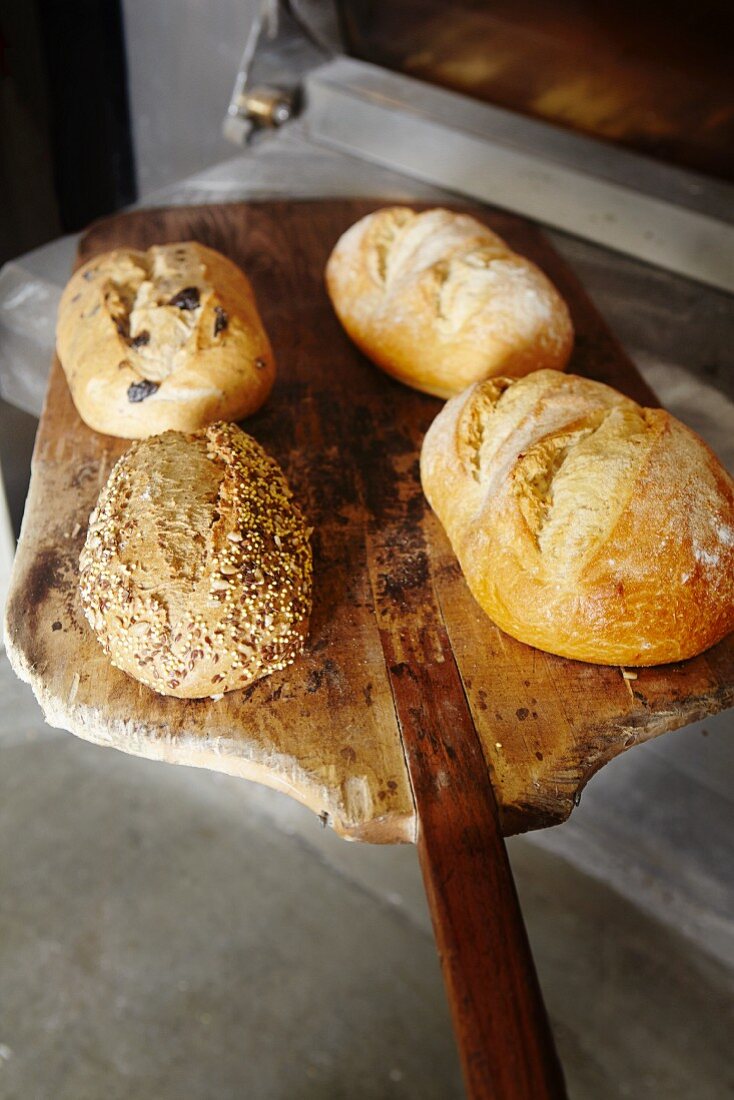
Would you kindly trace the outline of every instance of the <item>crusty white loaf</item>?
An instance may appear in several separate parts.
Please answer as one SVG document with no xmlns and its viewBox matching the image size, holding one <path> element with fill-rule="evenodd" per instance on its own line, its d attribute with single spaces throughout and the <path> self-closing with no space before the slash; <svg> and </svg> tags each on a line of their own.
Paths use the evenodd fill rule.
<svg viewBox="0 0 734 1100">
<path fill-rule="evenodd" d="M 470 588 L 480 605 L 503 630 L 522 641 L 563 656 L 597 663 L 647 665 L 677 661 L 702 652 L 734 629 L 734 482 L 702 440 L 663 410 L 643 408 L 600 382 L 543 370 L 521 379 L 498 378 L 476 385 L 447 403 L 428 431 L 422 448 L 421 477 L 427 498 L 447 532 Z"/>
<path fill-rule="evenodd" d="M 80 588 L 85 615 L 114 665 L 160 693 L 188 698 L 213 696 L 242 687 L 290 663 L 302 648 L 307 633 L 311 602 L 312 560 L 308 528 L 279 467 L 254 439 L 231 424 L 217 423 L 190 435 L 170 431 L 132 445 L 116 464 L 92 514 L 80 565 Z"/>
<path fill-rule="evenodd" d="M 541 368 L 564 369 L 572 350 L 573 332 L 567 306 L 547 278 L 533 263 L 513 252 L 494 232 L 472 217 L 440 208 L 417 213 L 405 206 L 381 209 L 357 222 L 338 241 L 327 263 L 326 285 L 339 320 L 358 347 L 383 370 L 412 387 L 444 398 L 459 393 L 472 383 L 498 374 L 520 376 Z"/>
<path fill-rule="evenodd" d="M 194 241 L 154 246 L 145 252 L 123 249 L 97 256 L 74 273 L 61 298 L 57 328 L 57 349 L 77 410 L 88 425 L 97 431 L 126 438 L 141 438 L 170 429 L 192 431 L 218 419 L 238 420 L 256 411 L 268 397 L 276 373 L 272 349 L 261 322 L 250 283 L 242 271 L 225 256 Z"/>
</svg>

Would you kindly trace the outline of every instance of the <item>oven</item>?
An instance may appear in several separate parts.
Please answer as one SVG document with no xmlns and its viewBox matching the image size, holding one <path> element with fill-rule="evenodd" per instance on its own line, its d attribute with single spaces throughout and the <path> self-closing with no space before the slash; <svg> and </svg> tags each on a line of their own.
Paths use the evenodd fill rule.
<svg viewBox="0 0 734 1100">
<path fill-rule="evenodd" d="M 546 224 L 711 285 L 734 290 L 734 90 L 725 32 L 729 7 L 720 0 L 708 0 L 694 7 L 678 0 L 592 4 L 585 0 L 491 0 L 453 0 L 405 0 L 397 5 L 371 0 L 339 0 L 335 3 L 264 0 L 246 44 L 224 126 L 225 134 L 235 142 L 254 141 L 267 129 L 297 123 L 310 140 L 348 152 L 464 195 L 533 217 Z"/>
</svg>

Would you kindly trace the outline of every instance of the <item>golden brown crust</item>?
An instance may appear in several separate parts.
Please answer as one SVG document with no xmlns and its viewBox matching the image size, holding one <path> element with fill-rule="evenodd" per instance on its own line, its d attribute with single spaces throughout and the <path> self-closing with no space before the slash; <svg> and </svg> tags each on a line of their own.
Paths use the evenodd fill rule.
<svg viewBox="0 0 734 1100">
<path fill-rule="evenodd" d="M 540 368 L 564 369 L 572 350 L 573 332 L 567 307 L 545 275 L 533 263 L 511 251 L 504 241 L 476 219 L 441 208 L 416 213 L 407 207 L 390 207 L 374 212 L 353 225 L 337 242 L 326 267 L 327 288 L 339 319 L 356 345 L 383 370 L 412 387 L 442 397 L 451 397 L 475 382 L 497 375 L 521 376 Z"/>
<path fill-rule="evenodd" d="M 302 648 L 307 633 L 311 602 L 312 557 L 307 526 L 279 467 L 252 438 L 233 425 L 217 423 L 188 436 L 173 431 L 133 444 L 116 464 L 92 514 L 80 565 L 80 587 L 85 614 L 112 663 L 159 693 L 186 698 L 213 696 L 242 687 L 292 662 Z"/>
<path fill-rule="evenodd" d="M 734 629 L 734 482 L 701 439 L 663 410 L 645 409 L 600 383 L 544 370 L 522 379 L 496 380 L 477 385 L 448 403 L 429 429 L 423 444 L 421 472 L 425 494 L 448 534 L 474 596 L 500 628 L 524 642 L 563 656 L 605 664 L 650 665 L 682 660 L 704 651 Z"/>
<path fill-rule="evenodd" d="M 97 431 L 126 438 L 141 438 L 167 430 L 193 431 L 218 419 L 239 420 L 256 411 L 268 396 L 276 374 L 273 353 L 261 322 L 250 283 L 238 267 L 221 254 L 193 241 L 151 247 L 146 253 L 122 248 L 93 258 L 75 272 L 61 296 L 57 328 L 57 349 L 77 410 L 88 425 Z"/>
</svg>

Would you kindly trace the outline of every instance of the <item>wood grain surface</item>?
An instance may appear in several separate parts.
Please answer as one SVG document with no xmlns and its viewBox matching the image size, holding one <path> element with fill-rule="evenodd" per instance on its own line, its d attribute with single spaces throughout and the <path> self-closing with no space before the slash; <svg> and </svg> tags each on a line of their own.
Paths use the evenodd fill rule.
<svg viewBox="0 0 734 1100">
<path fill-rule="evenodd" d="M 248 271 L 276 354 L 280 375 L 267 407 L 243 425 L 280 461 L 315 529 L 315 604 L 308 650 L 295 665 L 219 702 L 174 700 L 156 695 L 109 665 L 81 614 L 77 591 L 77 563 L 91 507 L 125 442 L 93 433 L 77 418 L 59 363 L 54 363 L 35 449 L 31 484 L 7 609 L 7 644 L 16 671 L 31 683 L 50 722 L 91 740 L 152 758 L 208 767 L 266 783 L 303 801 L 345 836 L 379 842 L 416 840 L 416 813 L 401 737 L 410 723 L 425 734 L 413 697 L 435 710 L 427 736 L 450 725 L 474 731 L 492 781 L 504 834 L 564 821 L 588 778 L 611 757 L 638 742 L 731 705 L 734 700 L 734 641 L 731 637 L 701 657 L 679 665 L 641 670 L 630 682 L 619 668 L 586 665 L 551 656 L 516 642 L 496 629 L 471 598 L 443 532 L 425 505 L 417 473 L 420 442 L 441 402 L 398 385 L 368 363 L 353 347 L 335 319 L 323 287 L 323 265 L 339 234 L 378 202 L 287 202 L 140 211 L 99 222 L 82 239 L 80 261 L 108 248 L 195 238 L 224 252 Z M 573 277 L 537 230 L 513 216 L 475 210 L 514 247 L 539 263 L 569 302 L 578 337 L 571 370 L 605 381 L 648 404 L 655 401 Z"/>
</svg>

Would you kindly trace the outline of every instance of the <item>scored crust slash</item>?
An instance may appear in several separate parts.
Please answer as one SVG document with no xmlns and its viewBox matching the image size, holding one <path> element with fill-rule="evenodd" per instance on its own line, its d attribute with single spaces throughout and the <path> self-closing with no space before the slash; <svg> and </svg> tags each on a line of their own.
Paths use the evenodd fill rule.
<svg viewBox="0 0 734 1100">
<path fill-rule="evenodd" d="M 644 408 L 602 383 L 544 370 L 520 379 L 492 379 L 449 401 L 428 431 L 422 448 L 421 471 L 425 494 L 447 531 L 473 595 L 498 626 L 519 640 L 565 657 L 605 664 L 644 666 L 684 660 L 709 648 L 734 629 L 734 483 L 704 442 L 664 410 Z"/>
<path fill-rule="evenodd" d="M 573 330 L 567 305 L 550 281 L 534 263 L 513 251 L 500 237 L 476 218 L 441 208 L 418 213 L 406 207 L 390 207 L 365 216 L 342 235 L 330 255 L 326 270 L 327 287 L 340 322 L 357 346 L 382 369 L 405 384 L 446 399 L 473 383 L 498 374 L 519 376 L 541 368 L 564 369 L 573 347 Z"/>
</svg>

